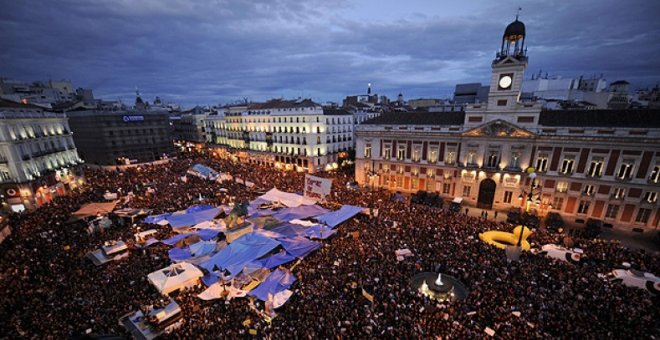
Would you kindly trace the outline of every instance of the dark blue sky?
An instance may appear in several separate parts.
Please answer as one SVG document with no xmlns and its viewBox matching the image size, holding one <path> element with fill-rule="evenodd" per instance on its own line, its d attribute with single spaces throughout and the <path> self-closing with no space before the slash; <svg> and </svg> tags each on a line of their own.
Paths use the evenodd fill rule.
<svg viewBox="0 0 660 340">
<path fill-rule="evenodd" d="M 442 1 L 248 0 L 242 1 L 132 0 L 0 0 L 0 77 L 22 80 L 70 79 L 75 86 L 92 88 L 97 97 L 133 102 L 136 85 L 149 102 L 158 94 L 167 102 L 177 102 L 187 106 L 225 103 L 247 97 L 255 101 L 276 97 L 310 97 L 318 101 L 340 101 L 346 95 L 363 93 L 369 81 L 377 93 L 393 97 L 401 91 L 407 99 L 419 97 L 450 97 L 457 82 L 488 82 L 491 61 L 500 43 L 504 27 L 513 20 L 518 6 L 523 8 L 520 18 L 526 24 L 529 65 L 526 77 L 541 69 L 555 75 L 570 77 L 603 73 L 608 81 L 627 79 L 635 88 L 655 85 L 660 79 L 660 1 L 650 0 Z"/>
</svg>

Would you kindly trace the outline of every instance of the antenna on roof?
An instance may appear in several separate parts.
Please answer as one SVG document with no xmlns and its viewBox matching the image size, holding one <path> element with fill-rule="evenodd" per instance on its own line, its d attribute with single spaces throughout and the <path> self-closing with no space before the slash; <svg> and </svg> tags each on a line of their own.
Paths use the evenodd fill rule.
<svg viewBox="0 0 660 340">
<path fill-rule="evenodd" d="M 519 7 L 518 8 L 516 16 L 516 20 L 518 20 L 520 12 L 522 9 L 523 8 Z"/>
</svg>

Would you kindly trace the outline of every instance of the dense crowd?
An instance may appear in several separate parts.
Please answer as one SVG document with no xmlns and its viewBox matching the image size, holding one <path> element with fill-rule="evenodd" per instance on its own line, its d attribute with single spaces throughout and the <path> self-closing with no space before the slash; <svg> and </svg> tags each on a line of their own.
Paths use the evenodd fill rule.
<svg viewBox="0 0 660 340">
<path fill-rule="evenodd" d="M 487 230 L 512 230 L 512 225 L 472 217 L 442 209 L 392 200 L 391 193 L 384 190 L 357 189 L 346 184 L 352 181 L 352 172 L 340 171 L 318 175 L 333 178 L 333 193 L 326 206 L 348 204 L 377 207 L 378 217 L 359 215 L 339 226 L 339 232 L 292 269 L 298 280 L 291 288 L 295 293 L 270 323 L 266 322 L 245 299 L 204 301 L 196 297 L 205 287 L 201 286 L 180 293 L 175 298 L 183 310 L 184 324 L 169 337 L 179 338 L 249 337 L 249 330 L 270 338 L 346 338 L 405 337 L 482 338 L 486 327 L 493 329 L 497 337 L 641 338 L 659 336 L 659 297 L 599 278 L 597 274 L 606 272 L 626 261 L 641 270 L 660 273 L 660 263 L 656 255 L 621 247 L 618 243 L 579 239 L 573 241 L 584 250 L 588 260 L 579 266 L 523 252 L 519 261 L 508 261 L 503 251 L 481 242 L 477 234 Z M 84 203 L 101 201 L 104 192 L 133 193 L 132 200 L 119 206 L 154 209 L 154 213 L 171 212 L 199 203 L 218 205 L 258 196 L 259 192 L 275 187 L 283 191 L 301 192 L 304 175 L 200 154 L 183 155 L 167 164 L 155 167 L 147 166 L 121 171 L 86 170 L 88 188 L 33 211 L 10 216 L 13 235 L 0 246 L 0 336 L 9 338 L 30 337 L 66 338 L 87 333 L 129 335 L 117 322 L 121 316 L 147 305 L 163 303 L 164 299 L 146 280 L 147 274 L 168 265 L 167 246 L 159 244 L 145 249 L 136 248 L 132 241 L 134 232 L 156 228 L 160 239 L 173 235 L 170 228 L 138 222 L 125 222 L 99 233 L 88 233 L 84 223 L 71 222 L 69 215 Z M 442 304 L 428 299 L 411 288 L 410 279 L 418 272 L 440 270 L 461 280 L 470 290 L 464 301 Z M 110 240 L 125 240 L 132 251 L 127 259 L 96 267 L 84 255 Z M 256 184 L 252 189 L 234 182 L 213 183 L 185 174 L 191 165 L 198 162 Z M 529 240 L 535 245 L 561 242 L 563 235 L 539 229 Z M 399 262 L 394 254 L 400 248 L 410 249 L 414 255 Z M 363 289 L 374 296 L 373 304 L 362 295 Z M 263 303 L 256 302 L 256 309 L 263 309 Z"/>
</svg>

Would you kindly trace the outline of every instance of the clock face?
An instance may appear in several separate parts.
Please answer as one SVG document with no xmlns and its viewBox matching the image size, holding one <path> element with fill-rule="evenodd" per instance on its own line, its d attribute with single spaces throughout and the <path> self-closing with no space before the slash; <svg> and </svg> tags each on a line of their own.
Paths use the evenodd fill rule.
<svg viewBox="0 0 660 340">
<path fill-rule="evenodd" d="M 509 88 L 511 85 L 512 84 L 512 80 L 511 76 L 507 75 L 504 76 L 499 79 L 499 84 L 500 88 L 505 89 Z"/>
</svg>

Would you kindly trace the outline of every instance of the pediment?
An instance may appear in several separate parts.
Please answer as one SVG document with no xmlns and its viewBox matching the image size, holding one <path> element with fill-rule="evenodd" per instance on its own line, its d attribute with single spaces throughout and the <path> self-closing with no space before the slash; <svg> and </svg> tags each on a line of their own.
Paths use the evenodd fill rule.
<svg viewBox="0 0 660 340">
<path fill-rule="evenodd" d="M 494 64 L 497 65 L 501 65 L 520 64 L 521 62 L 521 61 L 512 56 L 506 56 L 506 57 L 499 61 Z"/>
<path fill-rule="evenodd" d="M 535 134 L 511 123 L 498 119 L 484 124 L 482 125 L 464 132 L 462 136 L 474 136 L 497 137 L 527 138 L 535 137 Z"/>
</svg>

